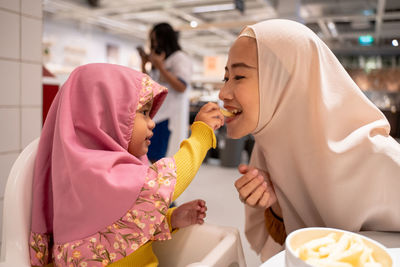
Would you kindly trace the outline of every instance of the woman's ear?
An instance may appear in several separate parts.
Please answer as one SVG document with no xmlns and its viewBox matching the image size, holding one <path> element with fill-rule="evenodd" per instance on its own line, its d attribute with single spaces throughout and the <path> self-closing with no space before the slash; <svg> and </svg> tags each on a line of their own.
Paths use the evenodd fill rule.
<svg viewBox="0 0 400 267">
<path fill-rule="evenodd" d="M 252 28 L 251 28 L 247 26 L 243 28 L 240 33 L 238 37 L 238 38 L 244 36 L 250 37 L 252 38 L 256 38 L 255 33 Z"/>
</svg>

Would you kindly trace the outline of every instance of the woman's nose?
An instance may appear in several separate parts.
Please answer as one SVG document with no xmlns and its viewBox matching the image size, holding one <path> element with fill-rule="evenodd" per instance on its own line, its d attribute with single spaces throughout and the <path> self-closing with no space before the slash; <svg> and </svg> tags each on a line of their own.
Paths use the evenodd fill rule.
<svg viewBox="0 0 400 267">
<path fill-rule="evenodd" d="M 219 95 L 219 99 L 223 101 L 226 100 L 231 99 L 229 89 L 227 85 L 225 83 L 224 85 L 220 90 Z"/>
</svg>

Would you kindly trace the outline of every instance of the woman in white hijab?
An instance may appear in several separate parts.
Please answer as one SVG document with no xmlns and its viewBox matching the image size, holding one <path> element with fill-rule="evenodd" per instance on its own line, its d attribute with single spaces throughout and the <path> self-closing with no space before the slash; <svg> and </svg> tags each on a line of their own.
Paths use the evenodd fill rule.
<svg viewBox="0 0 400 267">
<path fill-rule="evenodd" d="M 269 20 L 246 27 L 230 49 L 225 76 L 225 84 L 220 93 L 220 99 L 224 101 L 224 107 L 236 115 L 226 119 L 228 134 L 231 138 L 239 138 L 252 132 L 255 138 L 255 145 L 249 166 L 239 166 L 239 171 L 244 175 L 235 182 L 240 197 L 246 204 L 246 235 L 254 250 L 261 255 L 262 262 L 282 249 L 286 235 L 299 228 L 315 226 L 340 228 L 351 231 L 371 230 L 376 231 L 400 231 L 400 145 L 389 135 L 390 127 L 386 118 L 365 96 L 349 76 L 329 48 L 309 29 L 302 24 L 287 20 Z"/>
</svg>

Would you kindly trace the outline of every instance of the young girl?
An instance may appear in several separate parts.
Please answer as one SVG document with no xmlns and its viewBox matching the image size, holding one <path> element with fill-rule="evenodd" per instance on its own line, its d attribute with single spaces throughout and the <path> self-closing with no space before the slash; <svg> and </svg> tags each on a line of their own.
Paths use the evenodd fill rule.
<svg viewBox="0 0 400 267">
<path fill-rule="evenodd" d="M 49 112 L 40 140 L 34 171 L 32 219 L 30 242 L 31 264 L 37 266 L 43 266 L 51 262 L 58 266 L 157 266 L 158 262 L 151 248 L 152 241 L 170 239 L 172 229 L 203 222 L 206 209 L 204 201 L 198 200 L 187 203 L 175 209 L 168 209 L 170 203 L 178 197 L 191 182 L 209 148 L 215 147 L 215 137 L 213 131 L 223 125 L 223 117 L 216 104 L 209 103 L 200 110 L 192 127 L 191 137 L 183 142 L 180 149 L 173 157 L 162 159 L 149 166 L 146 155 L 154 126 L 152 119 L 162 103 L 168 90 L 154 82 L 146 75 L 122 66 L 107 64 L 90 64 L 78 68 L 73 72 L 56 97 Z"/>
<path fill-rule="evenodd" d="M 241 198 L 246 204 L 246 235 L 254 250 L 261 255 L 262 262 L 282 249 L 286 234 L 303 227 L 315 226 L 339 228 L 352 231 L 400 231 L 400 146 L 389 134 L 390 126 L 383 114 L 368 100 L 346 72 L 328 47 L 309 29 L 301 24 L 286 20 L 268 20 L 245 28 L 230 50 L 226 68 L 225 83 L 219 94 L 227 109 L 236 113 L 235 117 L 226 120 L 227 132 L 232 138 L 239 138 L 251 133 L 256 137 L 250 165 L 238 166 L 242 175 L 235 184 Z"/>
</svg>

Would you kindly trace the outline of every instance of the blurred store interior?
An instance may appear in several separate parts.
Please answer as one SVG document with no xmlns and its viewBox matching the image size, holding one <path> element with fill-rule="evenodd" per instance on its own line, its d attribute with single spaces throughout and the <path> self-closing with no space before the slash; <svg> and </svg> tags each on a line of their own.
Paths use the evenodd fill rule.
<svg viewBox="0 0 400 267">
<path fill-rule="evenodd" d="M 383 111 L 391 125 L 391 136 L 400 139 L 400 0 L 161 0 L 0 0 L 0 11 L 0 116 L 2 127 L 0 142 L 0 202 L 2 208 L 5 183 L 13 162 L 24 147 L 40 135 L 41 127 L 54 95 L 73 69 L 80 65 L 95 62 L 106 62 L 120 64 L 140 71 L 140 59 L 136 47 L 140 45 L 147 49 L 149 30 L 155 23 L 168 22 L 179 32 L 181 47 L 194 59 L 194 75 L 191 84 L 191 121 L 201 105 L 209 101 L 218 101 L 218 92 L 221 87 L 228 50 L 242 28 L 246 25 L 273 18 L 289 18 L 303 23 L 325 41 L 363 92 Z M 248 266 L 256 266 L 260 263 L 256 255 L 251 251 L 243 234 L 243 209 L 233 185 L 239 174 L 235 168 L 240 162 L 248 162 L 253 140 L 249 137 L 239 140 L 229 140 L 222 129 L 217 134 L 219 141 L 218 148 L 209 152 L 205 165 L 211 166 L 209 170 L 203 166 L 196 181 L 184 195 L 183 199 L 200 198 L 209 198 L 210 222 L 218 224 L 229 224 L 240 229 Z M 222 190 L 226 189 L 226 198 L 220 199 L 207 190 L 206 180 L 209 184 L 218 179 Z M 223 218 L 212 207 L 221 201 L 232 204 L 227 216 Z"/>
<path fill-rule="evenodd" d="M 194 76 L 192 82 L 193 89 L 191 95 L 192 111 L 196 112 L 196 107 L 204 102 L 218 100 L 218 91 L 222 84 L 223 73 L 229 47 L 244 26 L 259 21 L 272 18 L 290 18 L 302 22 L 319 35 L 335 53 L 343 65 L 359 86 L 376 105 L 383 110 L 392 124 L 392 136 L 400 136 L 398 120 L 400 82 L 398 78 L 400 74 L 400 2 L 395 0 L 280 0 L 214 1 L 178 0 L 174 1 L 96 0 L 44 0 L 43 5 L 43 33 L 42 46 L 43 66 L 56 76 L 61 84 L 73 68 L 82 64 L 93 62 L 110 62 L 124 65 L 140 70 L 140 59 L 136 50 L 136 45 L 143 45 L 146 49 L 149 30 L 156 22 L 167 21 L 179 31 L 181 43 L 184 51 L 191 55 L 195 62 Z"/>
</svg>

